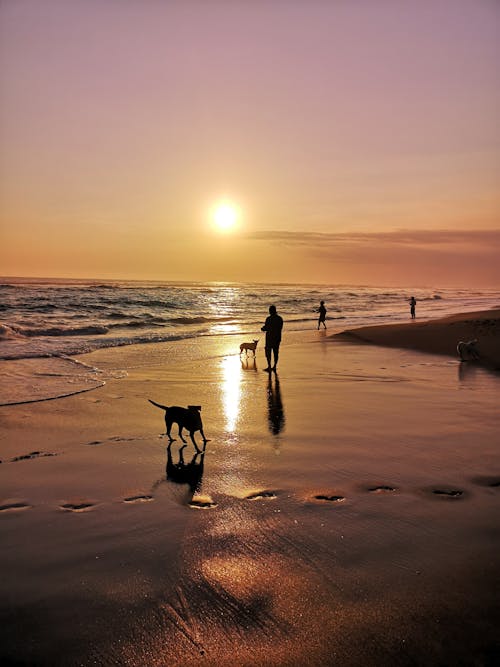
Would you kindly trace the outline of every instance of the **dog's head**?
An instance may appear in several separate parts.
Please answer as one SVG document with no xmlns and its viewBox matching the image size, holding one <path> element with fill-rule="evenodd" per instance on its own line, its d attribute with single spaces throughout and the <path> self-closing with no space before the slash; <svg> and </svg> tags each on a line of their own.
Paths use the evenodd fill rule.
<svg viewBox="0 0 500 667">
<path fill-rule="evenodd" d="M 187 406 L 189 410 L 192 410 L 196 412 L 200 412 L 201 410 L 202 405 L 189 405 Z"/>
</svg>

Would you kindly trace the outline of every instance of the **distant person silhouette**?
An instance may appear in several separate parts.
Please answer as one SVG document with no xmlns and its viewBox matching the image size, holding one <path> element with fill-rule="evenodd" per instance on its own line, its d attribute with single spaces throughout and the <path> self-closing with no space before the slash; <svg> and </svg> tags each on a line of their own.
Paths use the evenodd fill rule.
<svg viewBox="0 0 500 667">
<path fill-rule="evenodd" d="M 320 325 L 323 324 L 323 325 L 326 330 L 326 322 L 325 324 L 327 308 L 324 305 L 324 301 L 320 301 L 320 305 L 318 309 L 315 311 L 319 313 L 319 315 L 317 328 L 318 330 L 320 329 Z"/>
<path fill-rule="evenodd" d="M 265 323 L 261 330 L 266 332 L 265 349 L 265 353 L 268 365 L 265 371 L 276 371 L 279 354 L 279 348 L 281 340 L 281 334 L 283 326 L 283 318 L 277 314 L 276 306 L 272 305 L 269 308 L 269 315 L 266 319 Z M 271 368 L 271 361 L 272 353 L 274 356 L 274 364 Z"/>
<path fill-rule="evenodd" d="M 416 300 L 414 296 L 413 295 L 410 299 L 409 304 L 410 302 L 410 310 L 411 318 L 414 319 L 416 315 L 415 314 Z"/>
</svg>

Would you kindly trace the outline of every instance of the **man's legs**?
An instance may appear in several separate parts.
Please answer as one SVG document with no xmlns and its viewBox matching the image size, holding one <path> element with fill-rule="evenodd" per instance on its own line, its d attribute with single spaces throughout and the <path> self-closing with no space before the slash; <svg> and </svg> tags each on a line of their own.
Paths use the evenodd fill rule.
<svg viewBox="0 0 500 667">
<path fill-rule="evenodd" d="M 267 346 L 265 348 L 265 354 L 267 361 L 268 367 L 264 370 L 269 371 L 271 370 L 271 356 L 272 348 Z"/>
<path fill-rule="evenodd" d="M 278 361 L 279 353 L 279 344 L 273 347 L 274 359 L 274 365 L 272 369 L 272 370 L 276 370 L 277 365 Z"/>
</svg>

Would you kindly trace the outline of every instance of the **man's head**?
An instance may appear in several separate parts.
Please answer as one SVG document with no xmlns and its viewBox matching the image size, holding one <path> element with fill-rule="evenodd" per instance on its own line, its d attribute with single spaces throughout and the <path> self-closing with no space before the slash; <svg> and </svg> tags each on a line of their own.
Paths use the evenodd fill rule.
<svg viewBox="0 0 500 667">
<path fill-rule="evenodd" d="M 276 314 L 277 311 L 275 306 L 273 305 L 272 304 L 269 308 L 269 312 L 271 316 L 272 315 Z"/>
</svg>

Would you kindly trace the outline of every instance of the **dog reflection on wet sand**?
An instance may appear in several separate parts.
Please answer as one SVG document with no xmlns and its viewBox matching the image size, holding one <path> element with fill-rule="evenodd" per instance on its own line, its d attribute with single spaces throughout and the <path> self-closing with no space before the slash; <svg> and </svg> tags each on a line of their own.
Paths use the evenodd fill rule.
<svg viewBox="0 0 500 667">
<path fill-rule="evenodd" d="M 243 356 L 245 357 L 241 357 L 241 366 L 242 370 L 246 371 L 251 370 L 257 371 L 257 366 L 256 359 L 257 358 L 253 357 Z"/>
<path fill-rule="evenodd" d="M 162 482 L 169 482 L 176 486 L 182 493 L 180 501 L 184 504 L 190 504 L 194 495 L 198 493 L 201 489 L 204 467 L 205 446 L 202 450 L 197 450 L 187 463 L 184 459 L 184 450 L 188 445 L 180 446 L 178 453 L 178 461 L 174 463 L 174 458 L 172 452 L 172 442 L 167 447 L 167 457 L 165 473 L 165 478 L 157 481 L 153 487 L 154 491 Z"/>
</svg>

